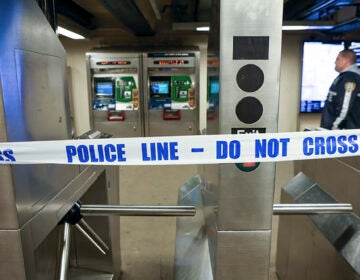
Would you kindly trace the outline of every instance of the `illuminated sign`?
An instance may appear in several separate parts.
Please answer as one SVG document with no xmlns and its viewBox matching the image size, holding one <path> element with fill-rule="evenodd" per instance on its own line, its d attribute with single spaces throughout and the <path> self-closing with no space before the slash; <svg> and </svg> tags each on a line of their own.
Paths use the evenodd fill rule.
<svg viewBox="0 0 360 280">
<path fill-rule="evenodd" d="M 190 62 L 187 60 L 156 60 L 155 59 L 154 64 L 159 65 L 182 65 L 187 64 Z"/>
<path fill-rule="evenodd" d="M 129 65 L 132 63 L 129 61 L 100 61 L 95 63 L 98 65 Z"/>
</svg>

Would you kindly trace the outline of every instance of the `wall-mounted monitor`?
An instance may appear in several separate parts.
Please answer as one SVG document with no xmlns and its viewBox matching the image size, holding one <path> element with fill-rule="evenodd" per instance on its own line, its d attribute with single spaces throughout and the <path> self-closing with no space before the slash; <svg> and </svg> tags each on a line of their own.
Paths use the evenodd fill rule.
<svg viewBox="0 0 360 280">
<path fill-rule="evenodd" d="M 339 52 L 344 49 L 344 44 L 341 42 L 324 43 L 320 42 L 304 42 L 303 47 L 302 74 L 300 98 L 300 113 L 320 113 L 324 105 L 331 84 L 338 74 L 335 70 L 335 61 Z"/>
<path fill-rule="evenodd" d="M 352 49 L 355 53 L 357 57 L 356 61 L 356 65 L 359 67 L 360 67 L 360 42 L 351 42 L 349 46 L 349 49 Z"/>
<path fill-rule="evenodd" d="M 150 96 L 151 98 L 155 98 L 170 97 L 171 90 L 170 87 L 170 77 L 150 77 Z"/>
<path fill-rule="evenodd" d="M 218 95 L 220 90 L 219 79 L 219 77 L 217 76 L 213 76 L 211 77 L 210 78 L 210 86 L 209 93 L 211 96 L 216 95 Z"/>
<path fill-rule="evenodd" d="M 114 95 L 114 83 L 112 79 L 95 79 L 95 95 L 99 97 L 113 97 Z"/>
</svg>

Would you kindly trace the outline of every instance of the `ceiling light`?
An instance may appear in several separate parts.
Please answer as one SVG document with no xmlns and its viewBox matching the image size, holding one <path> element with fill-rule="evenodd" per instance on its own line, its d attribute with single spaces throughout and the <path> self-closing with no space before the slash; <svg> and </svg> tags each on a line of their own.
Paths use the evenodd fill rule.
<svg viewBox="0 0 360 280">
<path fill-rule="evenodd" d="M 198 27 L 197 26 L 196 31 L 209 31 L 210 29 L 210 27 L 208 26 L 200 26 L 202 27 Z"/>
<path fill-rule="evenodd" d="M 174 22 L 172 25 L 172 30 L 177 31 L 175 30 L 188 31 L 209 31 L 210 29 L 209 25 L 210 26 L 209 22 Z"/>
<path fill-rule="evenodd" d="M 333 28 L 333 26 L 307 26 L 296 25 L 292 26 L 282 26 L 282 30 L 285 31 L 289 31 L 306 30 L 329 30 Z"/>
<path fill-rule="evenodd" d="M 58 26 L 57 30 L 58 34 L 60 34 L 64 36 L 69 37 L 69 38 L 78 40 L 79 39 L 85 39 L 85 37 L 81 35 L 71 31 L 62 27 Z"/>
<path fill-rule="evenodd" d="M 285 31 L 289 31 L 308 30 L 329 30 L 333 28 L 334 26 L 333 22 L 325 21 L 286 21 L 288 22 L 283 22 L 282 30 Z"/>
</svg>

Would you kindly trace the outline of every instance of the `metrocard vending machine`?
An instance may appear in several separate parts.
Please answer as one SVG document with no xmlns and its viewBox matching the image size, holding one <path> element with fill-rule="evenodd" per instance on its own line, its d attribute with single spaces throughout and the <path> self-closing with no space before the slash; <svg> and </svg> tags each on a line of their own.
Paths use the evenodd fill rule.
<svg viewBox="0 0 360 280">
<path fill-rule="evenodd" d="M 112 135 L 115 137 L 138 137 L 144 135 L 143 130 L 140 90 L 139 90 L 141 81 L 139 80 L 140 64 L 140 59 L 141 55 L 137 53 L 107 52 L 102 50 L 90 52 L 86 54 L 88 66 L 90 108 L 90 117 L 92 124 L 92 128 Z"/>
<path fill-rule="evenodd" d="M 198 106 L 197 102 L 198 86 L 198 65 L 199 51 L 173 52 L 149 52 L 143 54 L 144 68 L 144 90 L 146 103 L 144 107 L 145 117 L 145 135 L 150 136 L 190 135 L 198 133 Z"/>
</svg>

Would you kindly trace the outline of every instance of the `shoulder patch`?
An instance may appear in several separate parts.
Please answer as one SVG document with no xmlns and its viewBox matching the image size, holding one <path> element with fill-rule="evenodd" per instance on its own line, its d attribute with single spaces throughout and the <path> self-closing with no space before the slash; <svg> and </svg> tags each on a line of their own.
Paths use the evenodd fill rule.
<svg viewBox="0 0 360 280">
<path fill-rule="evenodd" d="M 356 83 L 354 82 L 346 82 L 344 86 L 346 92 L 352 93 L 355 89 L 356 87 Z"/>
</svg>

